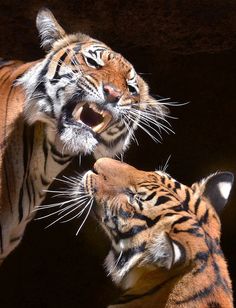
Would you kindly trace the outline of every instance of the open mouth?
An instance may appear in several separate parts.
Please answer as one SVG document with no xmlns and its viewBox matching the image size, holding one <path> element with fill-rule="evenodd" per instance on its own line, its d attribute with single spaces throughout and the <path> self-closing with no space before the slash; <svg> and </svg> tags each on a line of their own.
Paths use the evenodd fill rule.
<svg viewBox="0 0 236 308">
<path fill-rule="evenodd" d="M 111 121 L 113 119 L 112 118 L 111 114 L 107 111 L 103 110 L 99 110 L 95 103 L 89 103 L 85 102 L 87 103 L 82 103 L 77 105 L 73 111 L 72 114 L 73 119 L 77 122 L 81 122 L 90 127 L 94 132 L 99 133 L 103 132 L 107 127 Z"/>
</svg>

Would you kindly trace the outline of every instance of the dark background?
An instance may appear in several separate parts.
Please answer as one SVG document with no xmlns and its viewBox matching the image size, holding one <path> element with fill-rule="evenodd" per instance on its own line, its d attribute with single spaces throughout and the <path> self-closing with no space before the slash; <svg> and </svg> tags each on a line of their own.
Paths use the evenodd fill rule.
<svg viewBox="0 0 236 308">
<path fill-rule="evenodd" d="M 236 174 L 235 151 L 236 120 L 235 116 L 236 106 L 235 84 L 236 70 L 236 2 L 224 0 L 191 1 L 187 0 L 113 1 L 109 0 L 92 1 L 88 0 L 22 1 L 0 1 L 0 56 L 9 59 L 33 60 L 42 57 L 35 25 L 35 17 L 38 9 L 43 6 L 49 7 L 68 32 L 82 31 L 103 41 L 126 57 L 144 77 L 151 87 L 151 93 L 169 97 L 178 102 L 191 102 L 185 106 L 171 108 L 171 114 L 179 119 L 170 121 L 176 135 L 163 135 L 163 142 L 155 145 L 151 139 L 139 131 L 137 135 L 140 147 L 133 145 L 125 155 L 125 161 L 145 170 L 153 170 L 165 162 L 171 153 L 171 158 L 168 171 L 173 177 L 188 185 L 217 170 L 228 170 Z M 89 219 L 79 236 L 74 236 L 79 225 L 76 221 L 66 224 L 60 224 L 45 230 L 46 225 L 52 220 L 35 221 L 29 225 L 23 241 L 19 248 L 7 258 L 0 270 L 0 308 L 39 307 L 103 307 L 115 297 L 118 292 L 104 273 L 102 265 L 109 246 L 101 230 L 93 220 Z M 228 262 L 233 283 L 236 279 L 236 209 L 235 185 L 230 201 L 222 216 L 223 233 L 222 244 Z M 78 169 L 78 159 L 72 167 Z M 88 163 L 84 160 L 84 168 Z"/>
</svg>

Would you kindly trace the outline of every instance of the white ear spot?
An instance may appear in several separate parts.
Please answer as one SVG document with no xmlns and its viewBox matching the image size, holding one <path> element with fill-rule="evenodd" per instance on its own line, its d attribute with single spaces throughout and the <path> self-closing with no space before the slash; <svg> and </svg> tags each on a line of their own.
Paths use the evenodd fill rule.
<svg viewBox="0 0 236 308">
<path fill-rule="evenodd" d="M 178 244 L 177 246 L 173 241 L 174 256 L 174 262 L 173 262 L 174 264 L 178 262 L 181 258 L 181 252 L 179 246 L 178 248 Z"/>
<path fill-rule="evenodd" d="M 219 184 L 218 182 L 218 187 L 221 194 L 223 198 L 227 200 L 229 196 L 232 185 L 232 183 L 230 182 L 220 182 Z"/>
</svg>

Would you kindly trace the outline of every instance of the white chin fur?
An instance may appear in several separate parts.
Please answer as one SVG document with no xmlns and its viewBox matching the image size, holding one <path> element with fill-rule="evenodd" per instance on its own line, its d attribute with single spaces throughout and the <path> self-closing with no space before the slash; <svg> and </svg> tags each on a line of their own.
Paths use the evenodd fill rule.
<svg viewBox="0 0 236 308">
<path fill-rule="evenodd" d="M 76 155 L 80 153 L 85 155 L 90 154 L 93 152 L 98 142 L 93 136 L 91 132 L 83 130 L 79 132 L 72 127 L 68 127 L 66 128 L 65 128 L 62 134 L 60 134 L 59 138 L 61 145 L 62 149 L 62 153 L 69 153 L 72 155 Z"/>
</svg>

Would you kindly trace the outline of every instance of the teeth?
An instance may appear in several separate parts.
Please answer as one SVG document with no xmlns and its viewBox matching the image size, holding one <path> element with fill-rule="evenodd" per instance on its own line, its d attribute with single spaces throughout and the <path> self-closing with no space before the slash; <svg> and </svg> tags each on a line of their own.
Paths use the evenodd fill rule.
<svg viewBox="0 0 236 308">
<path fill-rule="evenodd" d="M 112 119 L 112 117 L 110 113 L 106 111 L 102 110 L 99 110 L 95 104 L 91 103 L 90 102 L 89 106 L 93 111 L 99 114 L 103 117 L 103 121 L 97 125 L 96 126 L 92 126 L 90 127 L 94 132 L 99 133 L 103 132 L 107 127 Z M 81 114 L 86 103 L 84 102 L 85 103 L 79 104 L 77 105 L 74 110 L 72 114 L 73 118 L 78 122 L 81 121 Z"/>
<path fill-rule="evenodd" d="M 106 113 L 104 111 L 102 115 L 104 119 L 103 122 L 94 127 L 92 127 L 93 131 L 97 133 L 101 133 L 102 132 L 106 129 L 112 118 L 110 114 L 108 113 L 104 114 Z"/>
<path fill-rule="evenodd" d="M 83 106 L 77 107 L 79 106 L 76 106 L 72 114 L 73 118 L 77 121 L 81 120 L 80 119 L 80 116 L 83 109 Z"/>
</svg>

